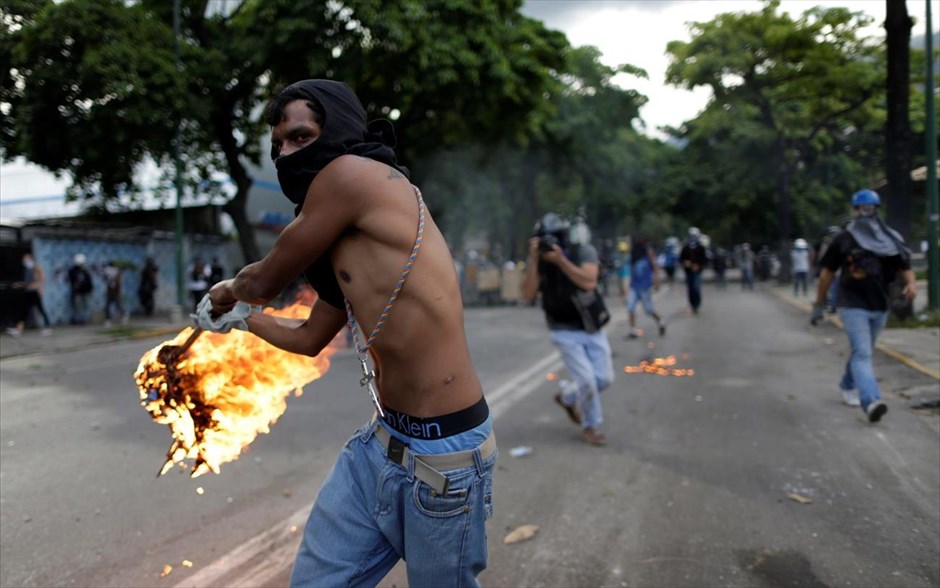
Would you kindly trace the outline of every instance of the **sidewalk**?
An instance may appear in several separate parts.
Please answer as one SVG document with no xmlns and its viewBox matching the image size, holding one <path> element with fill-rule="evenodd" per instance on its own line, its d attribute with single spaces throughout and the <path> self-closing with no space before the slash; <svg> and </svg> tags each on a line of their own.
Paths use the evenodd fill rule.
<svg viewBox="0 0 940 588">
<path fill-rule="evenodd" d="M 165 317 L 132 317 L 127 325 L 117 324 L 107 327 L 102 324 L 76 325 L 66 325 L 54 326 L 52 335 L 42 337 L 38 329 L 28 329 L 19 337 L 14 337 L 4 333 L 0 334 L 0 359 L 44 353 L 56 353 L 123 340 L 131 340 L 152 337 L 163 336 L 170 339 L 186 326 L 192 326 L 188 316 L 175 324 Z"/>
<path fill-rule="evenodd" d="M 877 349 L 909 367 L 940 381 L 940 327 L 929 328 L 885 328 L 878 337 Z M 815 299 L 815 288 L 811 285 L 808 297 L 795 297 L 792 292 L 792 286 L 774 284 L 767 289 L 777 297 L 806 312 L 808 322 L 812 308 L 812 304 Z M 918 281 L 918 294 L 914 304 L 915 312 L 921 311 L 927 304 L 927 283 Z M 841 329 L 843 325 L 836 314 L 827 314 L 826 319 Z"/>
</svg>

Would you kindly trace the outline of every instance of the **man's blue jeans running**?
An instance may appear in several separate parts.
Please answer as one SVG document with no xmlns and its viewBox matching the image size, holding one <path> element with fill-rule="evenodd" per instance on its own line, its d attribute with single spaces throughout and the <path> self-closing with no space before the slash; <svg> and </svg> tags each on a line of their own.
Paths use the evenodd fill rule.
<svg viewBox="0 0 940 588">
<path fill-rule="evenodd" d="M 413 454 L 403 466 L 386 458 L 387 451 L 373 432 L 381 422 L 377 420 L 358 430 L 346 444 L 320 491 L 306 525 L 303 538 L 292 573 L 290 587 L 376 586 L 401 558 L 407 561 L 408 586 L 479 586 L 476 576 L 486 568 L 487 554 L 485 522 L 492 514 L 492 473 L 498 451 L 484 461 L 478 448 L 474 450 L 474 466 L 444 472 L 451 481 L 446 495 L 437 494 L 429 485 L 415 478 Z M 481 427 L 493 425 L 491 417 Z M 447 439 L 462 437 L 466 432 Z"/>
<path fill-rule="evenodd" d="M 582 428 L 599 428 L 603 421 L 603 413 L 599 393 L 610 386 L 614 377 L 611 351 L 607 336 L 603 329 L 591 334 L 582 330 L 577 331 L 554 329 L 550 331 L 551 340 L 559 350 L 565 367 L 576 384 L 576 388 L 562 390 L 562 400 L 565 405 L 570 406 L 580 403 L 582 414 Z"/>
<path fill-rule="evenodd" d="M 874 311 L 858 308 L 839 308 L 839 315 L 850 343 L 851 351 L 840 386 L 844 390 L 851 390 L 858 388 L 860 405 L 863 411 L 872 403 L 881 399 L 881 393 L 874 373 L 872 357 L 878 335 L 884 326 L 888 315 L 887 311 Z"/>
</svg>

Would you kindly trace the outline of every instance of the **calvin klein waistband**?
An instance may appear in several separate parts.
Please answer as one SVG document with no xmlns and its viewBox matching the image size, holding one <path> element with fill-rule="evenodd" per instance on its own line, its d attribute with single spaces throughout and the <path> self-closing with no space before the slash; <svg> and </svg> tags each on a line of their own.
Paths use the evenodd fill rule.
<svg viewBox="0 0 940 588">
<path fill-rule="evenodd" d="M 393 429 L 406 436 L 417 439 L 428 440 L 441 439 L 462 433 L 478 426 L 484 422 L 489 417 L 489 409 L 484 397 L 472 406 L 450 414 L 424 418 L 416 417 L 384 407 L 385 413 L 384 422 Z"/>
</svg>

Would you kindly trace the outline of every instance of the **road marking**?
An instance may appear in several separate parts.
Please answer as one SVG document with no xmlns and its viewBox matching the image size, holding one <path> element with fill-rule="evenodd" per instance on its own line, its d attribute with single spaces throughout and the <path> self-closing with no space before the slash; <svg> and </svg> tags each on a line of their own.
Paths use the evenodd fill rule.
<svg viewBox="0 0 940 588">
<path fill-rule="evenodd" d="M 282 571 L 293 562 L 296 546 L 313 503 L 310 503 L 275 525 L 232 550 L 185 580 L 175 585 L 175 588 L 199 588 L 207 586 L 229 586 L 233 588 L 263 585 L 266 580 Z M 235 570 L 254 561 L 253 565 L 239 572 L 238 578 L 225 578 Z M 290 530 L 295 525 L 297 529 L 294 533 Z"/>
<path fill-rule="evenodd" d="M 307 518 L 313 506 L 312 501 L 285 519 L 240 545 L 185 580 L 175 585 L 175 588 L 198 588 L 224 585 L 238 588 L 264 585 L 270 578 L 282 572 L 291 565 Z M 542 372 L 559 369 L 562 365 L 559 351 L 554 351 L 486 395 L 494 420 L 530 393 L 546 382 Z M 298 527 L 296 533 L 289 530 L 294 526 Z M 237 578 L 231 577 L 237 569 Z"/>
<path fill-rule="evenodd" d="M 495 420 L 509 408 L 546 381 L 540 372 L 553 371 L 561 367 L 561 360 L 559 351 L 555 351 L 517 375 L 493 391 L 486 394 L 487 402 Z"/>
</svg>

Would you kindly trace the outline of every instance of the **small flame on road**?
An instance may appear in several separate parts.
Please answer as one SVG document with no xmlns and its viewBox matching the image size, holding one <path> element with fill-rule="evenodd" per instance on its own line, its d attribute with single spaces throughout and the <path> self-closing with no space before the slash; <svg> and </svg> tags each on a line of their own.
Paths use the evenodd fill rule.
<svg viewBox="0 0 940 588">
<path fill-rule="evenodd" d="M 682 377 L 693 376 L 695 373 L 694 369 L 688 368 L 680 368 L 674 367 L 677 362 L 676 356 L 671 355 L 664 357 L 655 358 L 650 361 L 645 359 L 640 361 L 639 365 L 628 365 L 624 367 L 623 371 L 628 374 L 650 374 L 662 376 L 673 376 Z"/>
<path fill-rule="evenodd" d="M 329 358 L 335 349 L 329 347 L 313 358 L 283 351 L 247 332 L 234 330 L 227 334 L 203 333 L 181 357 L 175 358 L 176 366 L 164 364 L 159 352 L 166 345 L 182 345 L 194 331 L 187 327 L 173 339 L 155 347 L 143 355 L 134 377 L 139 389 L 141 404 L 151 415 L 154 421 L 170 426 L 173 440 L 160 476 L 177 464 L 185 468 L 184 460 L 194 460 L 191 478 L 210 471 L 218 474 L 221 464 L 235 460 L 259 433 L 266 433 L 286 409 L 286 397 L 292 392 L 300 397 L 304 385 L 322 376 L 329 368 Z M 308 299 L 279 310 L 265 309 L 264 313 L 289 318 L 307 318 L 311 303 Z"/>
</svg>

